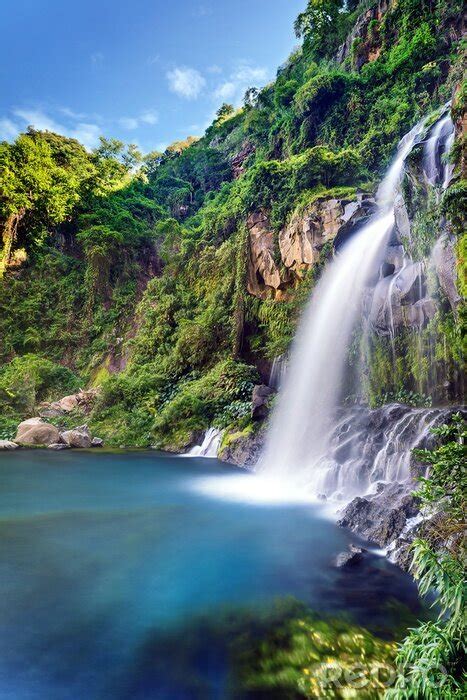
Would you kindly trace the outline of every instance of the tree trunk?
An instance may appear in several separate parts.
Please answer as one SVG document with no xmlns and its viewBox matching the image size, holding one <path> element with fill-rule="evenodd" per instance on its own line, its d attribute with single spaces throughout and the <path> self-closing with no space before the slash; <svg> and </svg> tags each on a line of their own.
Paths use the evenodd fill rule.
<svg viewBox="0 0 467 700">
<path fill-rule="evenodd" d="M 5 224 L 2 237 L 3 237 L 3 254 L 2 259 L 0 262 L 0 277 L 2 277 L 10 262 L 13 248 L 16 239 L 18 226 L 25 213 L 25 209 L 20 209 L 19 211 L 9 216 Z"/>
</svg>

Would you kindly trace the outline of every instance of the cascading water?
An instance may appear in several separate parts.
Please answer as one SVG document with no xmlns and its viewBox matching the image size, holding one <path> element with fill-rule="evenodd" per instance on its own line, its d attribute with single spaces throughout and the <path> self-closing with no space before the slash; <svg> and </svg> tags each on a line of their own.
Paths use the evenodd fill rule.
<svg viewBox="0 0 467 700">
<path fill-rule="evenodd" d="M 191 448 L 189 452 L 185 456 L 197 457 L 216 458 L 220 445 L 222 437 L 222 431 L 215 428 L 209 428 L 205 434 L 202 443 Z"/>
<path fill-rule="evenodd" d="M 452 165 L 445 160 L 453 144 L 454 138 L 454 127 L 449 112 L 436 122 L 424 146 L 423 168 L 429 183 L 433 186 L 440 184 L 444 190 L 448 185 L 452 175 Z"/>
<path fill-rule="evenodd" d="M 331 465 L 329 459 L 332 428 L 339 402 L 346 359 L 352 333 L 361 314 L 362 300 L 371 278 L 379 268 L 383 249 L 395 221 L 394 205 L 397 188 L 401 181 L 405 161 L 423 130 L 424 122 L 419 122 L 400 142 L 397 154 L 378 190 L 377 197 L 378 211 L 370 221 L 340 249 L 333 262 L 329 265 L 313 293 L 296 336 L 287 373 L 271 423 L 265 448 L 257 470 L 266 475 L 295 481 L 300 484 L 307 484 L 314 493 L 323 493 Z"/>
</svg>

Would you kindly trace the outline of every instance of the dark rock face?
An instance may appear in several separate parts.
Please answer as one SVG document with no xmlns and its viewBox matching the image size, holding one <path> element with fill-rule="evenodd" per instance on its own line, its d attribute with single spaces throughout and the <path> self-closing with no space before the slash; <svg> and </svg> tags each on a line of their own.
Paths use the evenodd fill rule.
<svg viewBox="0 0 467 700">
<path fill-rule="evenodd" d="M 251 435 L 238 438 L 224 448 L 218 456 L 222 460 L 244 468 L 252 468 L 258 462 L 265 443 L 266 431 L 263 425 L 259 431 Z"/>
<path fill-rule="evenodd" d="M 339 568 L 351 568 L 357 565 L 363 561 L 364 557 L 364 549 L 351 544 L 348 551 L 342 552 L 337 556 L 335 562 L 335 566 Z"/>
<path fill-rule="evenodd" d="M 416 499 L 411 493 L 414 488 L 414 483 L 395 483 L 391 484 L 383 484 L 378 494 L 361 497 L 356 497 L 344 510 L 338 524 L 357 532 L 366 539 L 384 547 L 401 535 L 409 519 L 415 517 L 419 511 Z"/>
<path fill-rule="evenodd" d="M 254 420 L 261 420 L 267 417 L 269 413 L 269 399 L 275 392 L 272 388 L 263 384 L 261 385 L 256 385 L 253 390 L 252 399 L 252 406 L 251 415 Z"/>
</svg>

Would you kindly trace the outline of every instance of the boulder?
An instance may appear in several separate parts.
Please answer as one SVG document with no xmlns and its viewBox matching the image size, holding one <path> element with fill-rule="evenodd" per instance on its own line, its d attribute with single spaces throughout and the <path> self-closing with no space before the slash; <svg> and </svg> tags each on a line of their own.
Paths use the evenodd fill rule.
<svg viewBox="0 0 467 700">
<path fill-rule="evenodd" d="M 60 443 L 53 443 L 49 445 L 48 444 L 48 449 L 51 449 L 57 451 L 65 450 L 70 448 L 70 446 L 69 445 L 62 442 L 58 442 Z"/>
<path fill-rule="evenodd" d="M 104 443 L 102 439 L 97 437 L 93 437 L 91 441 L 91 447 L 96 448 L 103 447 Z"/>
<path fill-rule="evenodd" d="M 43 445 L 47 446 L 53 443 L 58 443 L 60 440 L 59 430 L 54 426 L 44 422 L 39 418 L 32 418 L 20 423 L 17 429 L 17 433 L 15 438 L 15 442 L 25 445 Z"/>
<path fill-rule="evenodd" d="M 18 449 L 19 445 L 12 441 L 8 440 L 0 440 L 0 450 L 13 450 Z"/>
<path fill-rule="evenodd" d="M 335 566 L 339 568 L 349 568 L 354 566 L 360 563 L 363 559 L 365 550 L 352 544 L 351 544 L 348 551 L 342 552 L 336 557 L 335 562 Z"/>
<path fill-rule="evenodd" d="M 76 394 L 72 394 L 74 395 L 70 395 L 63 397 L 59 402 L 58 400 L 58 405 L 62 411 L 66 413 L 70 412 L 76 409 L 78 405 L 78 396 L 80 396 Z"/>
<path fill-rule="evenodd" d="M 75 428 L 71 430 L 65 431 L 60 435 L 61 440 L 66 443 L 69 447 L 78 448 L 90 448 L 92 443 L 92 439 L 87 425 L 83 425 Z"/>
<path fill-rule="evenodd" d="M 263 384 L 261 385 L 256 385 L 253 390 L 252 399 L 252 406 L 251 415 L 254 420 L 261 420 L 267 417 L 269 410 L 269 400 L 271 395 L 275 393 L 272 388 Z"/>
</svg>

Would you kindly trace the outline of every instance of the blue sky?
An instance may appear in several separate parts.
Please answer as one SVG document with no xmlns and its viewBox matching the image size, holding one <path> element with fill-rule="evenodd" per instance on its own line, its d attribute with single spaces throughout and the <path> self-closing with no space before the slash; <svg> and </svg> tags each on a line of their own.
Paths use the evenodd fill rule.
<svg viewBox="0 0 467 700">
<path fill-rule="evenodd" d="M 97 144 L 99 134 L 118 137 L 126 142 L 137 143 L 144 152 L 163 148 L 174 140 L 202 133 L 222 102 L 240 103 L 246 87 L 265 85 L 296 44 L 293 29 L 294 19 L 306 4 L 305 0 L 134 0 L 0 0 L 0 25 L 2 29 L 2 60 L 0 66 L 0 139 L 11 139 L 29 124 L 79 138 L 89 149 Z"/>
</svg>

